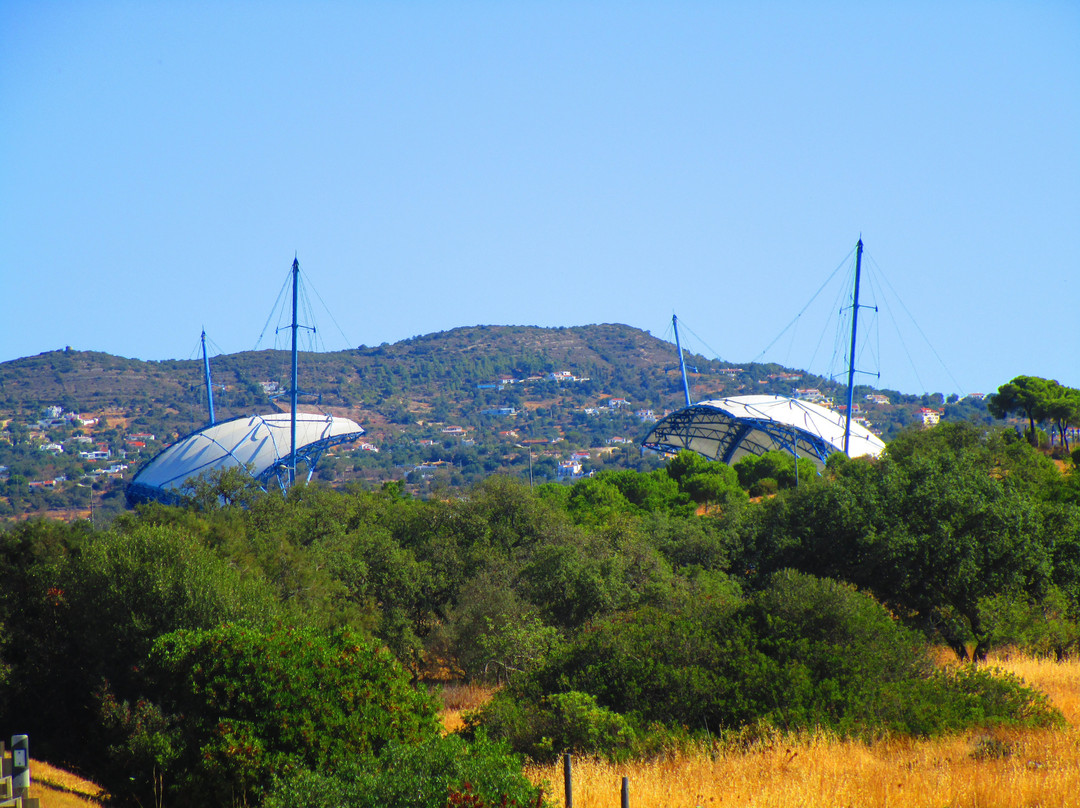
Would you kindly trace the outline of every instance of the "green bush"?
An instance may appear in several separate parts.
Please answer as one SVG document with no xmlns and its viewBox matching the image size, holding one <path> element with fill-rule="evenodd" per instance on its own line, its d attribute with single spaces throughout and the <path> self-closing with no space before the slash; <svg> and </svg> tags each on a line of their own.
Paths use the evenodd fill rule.
<svg viewBox="0 0 1080 808">
<path fill-rule="evenodd" d="M 179 629 L 207 629 L 228 620 L 268 626 L 285 611 L 259 576 L 244 573 L 184 530 L 170 525 L 138 525 L 127 531 L 93 532 L 85 528 L 41 522 L 27 525 L 0 540 L 0 566 L 5 586 L 0 587 L 0 616 L 10 633 L 6 661 L 13 669 L 4 717 L 36 738 L 38 752 L 94 771 L 104 764 L 94 693 L 104 679 L 125 698 L 136 697 L 143 664 L 157 636 Z"/>
<path fill-rule="evenodd" d="M 980 601 L 980 609 L 984 620 L 990 627 L 992 642 L 997 647 L 1011 647 L 1038 656 L 1052 656 L 1062 659 L 1080 649 L 1080 623 L 1077 618 L 1077 608 L 1059 588 L 1053 586 L 1041 601 L 1034 602 L 1025 598 L 1000 595 Z"/>
<path fill-rule="evenodd" d="M 230 805 L 257 801 L 273 778 L 297 770 L 332 771 L 357 757 L 375 754 L 392 742 L 420 742 L 438 734 L 434 700 L 411 685 L 405 672 L 387 650 L 344 629 L 331 635 L 289 628 L 266 632 L 229 623 L 213 630 L 175 632 L 156 642 L 147 668 L 147 693 L 133 706 L 103 691 L 102 709 L 114 732 L 114 759 L 140 765 L 132 771 L 116 770 L 105 786 L 115 794 L 146 802 L 157 774 L 173 805 Z"/>
<path fill-rule="evenodd" d="M 1028 687 L 1012 674 L 995 669 L 980 668 L 970 664 L 953 669 L 936 670 L 925 678 L 904 680 L 888 683 L 872 704 L 867 705 L 866 726 L 907 735 L 926 737 L 977 727 L 1008 726 L 1034 727 L 1061 724 L 1063 717 L 1049 704 L 1045 695 Z"/>
<path fill-rule="evenodd" d="M 752 497 L 760 497 L 771 496 L 777 493 L 779 489 L 779 485 L 776 479 L 769 477 L 765 477 L 757 480 L 749 486 L 749 495 Z"/>
<path fill-rule="evenodd" d="M 469 744 L 459 736 L 435 737 L 419 744 L 391 743 L 377 756 L 351 762 L 327 774 L 304 770 L 285 778 L 279 778 L 264 803 L 264 808 L 372 808 L 444 808 L 449 805 L 490 806 L 540 806 L 540 789 L 532 786 L 522 773 L 520 761 L 504 744 L 491 742 L 482 734 Z"/>
<path fill-rule="evenodd" d="M 634 745 L 641 728 L 661 724 L 664 733 L 726 733 L 763 722 L 781 730 L 824 729 L 850 736 L 872 736 L 885 732 L 930 735 L 965 727 L 1012 723 L 1039 725 L 1057 720 L 1042 698 L 1016 680 L 973 668 L 939 673 L 920 635 L 899 623 L 870 596 L 846 584 L 787 570 L 775 575 L 764 589 L 741 603 L 729 593 L 712 601 L 706 596 L 677 612 L 646 608 L 593 621 L 582 628 L 564 650 L 534 674 L 513 683 L 480 712 L 473 722 L 509 742 L 517 750 L 544 757 L 568 749 L 618 757 Z"/>
<path fill-rule="evenodd" d="M 575 691 L 548 695 L 533 703 L 516 700 L 503 691 L 499 693 L 477 713 L 469 716 L 468 725 L 473 732 L 482 723 L 484 731 L 507 741 L 511 746 L 535 759 L 550 760 L 565 752 L 601 754 L 613 759 L 625 759 L 636 749 L 637 735 L 631 720 L 620 714 L 598 705 L 594 695 Z"/>
</svg>

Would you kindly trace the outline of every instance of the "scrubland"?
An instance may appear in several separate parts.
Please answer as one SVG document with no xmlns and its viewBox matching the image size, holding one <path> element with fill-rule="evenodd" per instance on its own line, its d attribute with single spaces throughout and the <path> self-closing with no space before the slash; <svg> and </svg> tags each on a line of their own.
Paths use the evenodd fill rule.
<svg viewBox="0 0 1080 808">
<path fill-rule="evenodd" d="M 1080 805 L 1080 661 L 1059 662 L 1017 655 L 997 655 L 989 663 L 1016 674 L 1047 694 L 1068 723 L 1056 729 L 975 731 L 934 740 L 894 739 L 868 743 L 811 734 L 767 738 L 743 748 L 713 748 L 661 759 L 614 764 L 599 760 L 576 759 L 573 764 L 574 808 L 600 808 L 619 804 L 621 777 L 629 777 L 630 804 L 635 808 L 692 808 L 699 806 L 738 806 L 748 808 L 882 808 L 900 806 L 907 808 L 1010 808 L 1027 805 L 1048 808 Z M 562 804 L 562 763 L 526 767 L 534 782 L 546 780 L 554 787 L 554 802 Z"/>
</svg>

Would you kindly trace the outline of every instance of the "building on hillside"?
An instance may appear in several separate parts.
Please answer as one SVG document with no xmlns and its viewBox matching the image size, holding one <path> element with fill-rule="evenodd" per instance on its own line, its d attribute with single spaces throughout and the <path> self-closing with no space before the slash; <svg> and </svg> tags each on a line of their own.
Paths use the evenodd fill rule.
<svg viewBox="0 0 1080 808">
<path fill-rule="evenodd" d="M 920 414 L 924 427 L 936 426 L 940 421 L 941 413 L 939 410 L 924 407 L 920 409 Z"/>
<path fill-rule="evenodd" d="M 583 467 L 581 461 L 571 460 L 567 460 L 559 463 L 557 470 L 557 477 L 560 479 L 574 479 L 584 477 Z"/>
<path fill-rule="evenodd" d="M 814 403 L 820 403 L 826 398 L 818 388 L 797 388 L 794 392 L 793 398 L 797 400 L 808 401 Z"/>
<path fill-rule="evenodd" d="M 511 416 L 516 414 L 516 409 L 513 407 L 493 407 L 480 410 L 482 415 L 503 416 Z"/>
</svg>

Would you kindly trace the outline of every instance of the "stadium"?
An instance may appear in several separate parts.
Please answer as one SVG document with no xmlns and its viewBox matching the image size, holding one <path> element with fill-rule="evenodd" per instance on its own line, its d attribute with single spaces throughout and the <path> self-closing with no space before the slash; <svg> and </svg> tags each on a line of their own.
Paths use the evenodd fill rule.
<svg viewBox="0 0 1080 808">
<path fill-rule="evenodd" d="M 670 454 L 687 448 L 709 459 L 731 464 L 749 455 L 761 455 L 768 451 L 779 450 L 812 460 L 821 470 L 832 453 L 845 451 L 845 433 L 848 428 L 846 415 L 806 401 L 770 395 L 749 395 L 702 401 L 683 408 L 659 420 L 642 441 L 642 449 Z M 852 457 L 867 455 L 876 458 L 885 448 L 884 443 L 866 428 L 853 421 L 850 425 L 847 454 Z"/>
</svg>

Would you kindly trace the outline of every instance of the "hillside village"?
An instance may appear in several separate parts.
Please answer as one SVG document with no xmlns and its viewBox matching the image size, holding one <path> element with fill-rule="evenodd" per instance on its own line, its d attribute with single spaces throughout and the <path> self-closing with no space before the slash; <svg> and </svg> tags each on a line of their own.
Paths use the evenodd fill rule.
<svg viewBox="0 0 1080 808">
<path fill-rule="evenodd" d="M 593 326 L 580 329 L 527 329 L 519 327 L 461 329 L 351 353 L 312 355 L 305 363 L 314 367 L 302 386 L 317 392 L 318 400 L 302 399 L 300 409 L 345 415 L 363 425 L 365 436 L 357 445 L 335 448 L 322 459 L 317 478 L 334 485 L 357 482 L 370 487 L 397 480 L 419 497 L 466 485 L 495 472 L 538 481 L 573 481 L 605 468 L 656 468 L 664 459 L 640 453 L 640 441 L 655 422 L 683 405 L 682 384 L 670 345 L 626 326 Z M 0 517 L 49 512 L 60 518 L 82 518 L 123 508 L 122 488 L 141 465 L 172 442 L 205 424 L 205 394 L 196 362 L 147 363 L 67 350 L 0 365 Z M 784 394 L 844 412 L 842 387 L 817 376 L 772 365 L 738 366 L 694 356 L 688 381 L 694 401 L 753 393 Z M 282 411 L 281 395 L 289 385 L 274 351 L 215 358 L 215 396 L 219 421 L 253 412 Z M 854 419 L 885 438 L 908 425 L 932 426 L 942 420 L 987 418 L 981 397 L 914 396 L 859 387 Z M 491 344 L 482 355 L 480 337 Z M 97 407 L 80 406 L 80 400 L 99 403 Z"/>
</svg>

